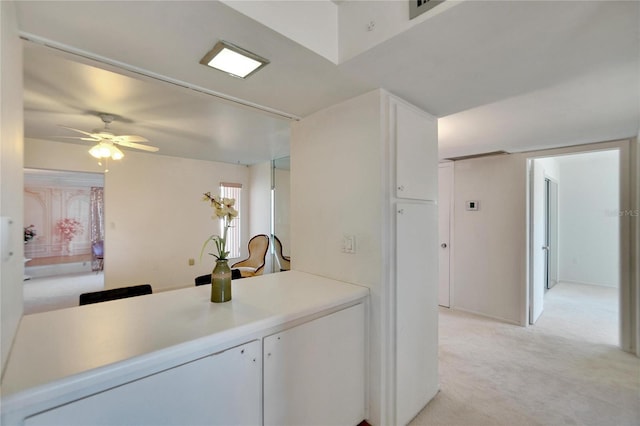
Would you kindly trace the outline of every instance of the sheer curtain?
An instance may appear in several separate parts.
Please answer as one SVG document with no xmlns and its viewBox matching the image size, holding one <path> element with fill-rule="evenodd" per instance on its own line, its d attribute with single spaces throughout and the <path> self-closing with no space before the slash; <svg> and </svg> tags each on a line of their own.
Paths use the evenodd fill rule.
<svg viewBox="0 0 640 426">
<path fill-rule="evenodd" d="M 102 187 L 91 187 L 90 198 L 90 234 L 92 245 L 100 244 L 103 248 L 104 234 L 104 203 L 103 199 L 104 191 Z M 92 260 L 92 270 L 95 271 L 102 270 L 103 266 L 102 257 L 103 253 L 99 253 L 95 250 L 92 250 L 93 255 Z"/>
</svg>

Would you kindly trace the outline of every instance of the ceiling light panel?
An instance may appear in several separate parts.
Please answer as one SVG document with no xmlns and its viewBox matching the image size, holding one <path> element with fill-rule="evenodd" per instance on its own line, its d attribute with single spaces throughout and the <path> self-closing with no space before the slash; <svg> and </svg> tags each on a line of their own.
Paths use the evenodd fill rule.
<svg viewBox="0 0 640 426">
<path fill-rule="evenodd" d="M 225 41 L 219 41 L 202 59 L 200 63 L 222 71 L 232 76 L 244 79 L 248 77 L 269 63 L 268 60 L 246 50 Z"/>
</svg>

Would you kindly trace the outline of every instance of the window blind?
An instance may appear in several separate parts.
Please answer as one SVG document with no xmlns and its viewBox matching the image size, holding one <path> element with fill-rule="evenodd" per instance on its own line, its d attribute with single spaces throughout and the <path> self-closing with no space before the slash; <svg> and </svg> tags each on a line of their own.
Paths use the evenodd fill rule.
<svg viewBox="0 0 640 426">
<path fill-rule="evenodd" d="M 227 234 L 226 249 L 229 253 L 229 258 L 236 258 L 240 257 L 241 241 L 241 222 L 240 218 L 242 214 L 242 210 L 241 195 L 242 185 L 237 183 L 221 182 L 220 185 L 220 196 L 224 198 L 235 198 L 235 208 L 238 212 L 238 216 L 233 220 Z M 224 230 L 223 227 L 223 221 L 220 221 L 221 225 L 220 236 Z"/>
</svg>

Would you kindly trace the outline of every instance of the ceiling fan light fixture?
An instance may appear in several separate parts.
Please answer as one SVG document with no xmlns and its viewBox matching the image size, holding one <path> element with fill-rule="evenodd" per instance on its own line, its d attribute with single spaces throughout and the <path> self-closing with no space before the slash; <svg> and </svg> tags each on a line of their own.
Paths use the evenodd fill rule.
<svg viewBox="0 0 640 426">
<path fill-rule="evenodd" d="M 245 79 L 260 69 L 269 64 L 269 60 L 225 41 L 220 40 L 201 60 L 200 63 L 206 65 L 235 77 Z"/>
<path fill-rule="evenodd" d="M 112 146 L 113 149 L 111 154 L 111 158 L 114 160 L 120 160 L 124 157 L 124 153 L 116 147 L 114 146 Z"/>
<path fill-rule="evenodd" d="M 89 152 L 93 157 L 99 159 L 106 158 L 110 158 L 114 160 L 119 160 L 124 157 L 124 153 L 112 144 L 103 142 L 101 142 L 90 148 Z"/>
<path fill-rule="evenodd" d="M 90 155 L 98 159 L 105 158 L 110 156 L 110 152 L 108 148 L 101 142 L 93 146 L 89 151 Z"/>
</svg>

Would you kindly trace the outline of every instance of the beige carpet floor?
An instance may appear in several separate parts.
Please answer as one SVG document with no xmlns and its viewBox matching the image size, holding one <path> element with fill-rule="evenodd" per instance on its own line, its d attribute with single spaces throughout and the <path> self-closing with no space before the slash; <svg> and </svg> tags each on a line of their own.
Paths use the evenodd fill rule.
<svg viewBox="0 0 640 426">
<path fill-rule="evenodd" d="M 412 426 L 425 425 L 474 426 L 487 425 L 592 425 L 599 426 L 622 425 L 640 425 L 640 359 L 618 349 L 618 313 L 617 290 L 600 287 L 561 283 L 549 291 L 545 297 L 545 311 L 536 324 L 525 328 L 441 307 L 440 318 L 440 392 L 411 423 Z"/>
<path fill-rule="evenodd" d="M 53 277 L 33 278 L 23 282 L 24 315 L 72 307 L 79 305 L 79 295 L 86 292 L 101 291 L 104 287 L 104 276 L 102 272 L 97 273 L 93 272 L 89 273 L 73 274 Z"/>
</svg>

